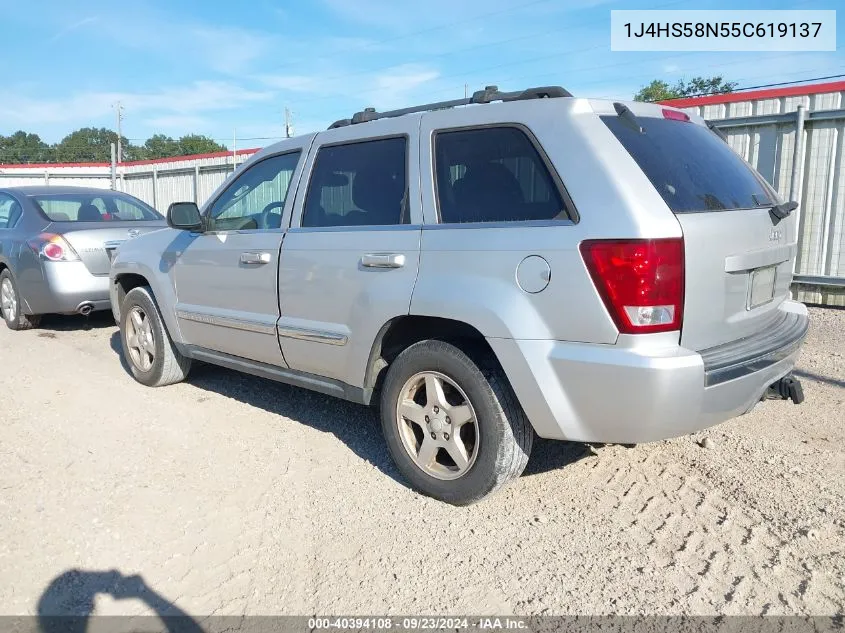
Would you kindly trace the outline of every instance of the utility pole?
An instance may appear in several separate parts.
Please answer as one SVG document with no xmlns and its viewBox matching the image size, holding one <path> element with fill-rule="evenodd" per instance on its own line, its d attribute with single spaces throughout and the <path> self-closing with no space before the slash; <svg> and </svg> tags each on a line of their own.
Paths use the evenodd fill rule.
<svg viewBox="0 0 845 633">
<path fill-rule="evenodd" d="M 237 165 L 237 143 L 236 128 L 233 128 L 233 146 L 232 150 L 233 162 L 233 175 Z"/>
<path fill-rule="evenodd" d="M 284 111 L 285 117 L 285 138 L 291 138 L 293 135 L 292 118 L 290 110 L 286 106 Z"/>
<path fill-rule="evenodd" d="M 110 150 L 111 166 L 110 170 L 111 182 L 111 189 L 116 191 L 116 147 L 115 143 L 110 143 Z"/>
<path fill-rule="evenodd" d="M 464 98 L 466 99 L 468 95 L 468 85 L 469 84 L 465 83 L 464 88 Z"/>
<path fill-rule="evenodd" d="M 119 100 L 114 106 L 116 113 L 117 143 L 116 161 L 118 164 L 122 162 L 122 141 L 121 143 L 122 132 L 123 108 L 122 104 Z"/>
</svg>

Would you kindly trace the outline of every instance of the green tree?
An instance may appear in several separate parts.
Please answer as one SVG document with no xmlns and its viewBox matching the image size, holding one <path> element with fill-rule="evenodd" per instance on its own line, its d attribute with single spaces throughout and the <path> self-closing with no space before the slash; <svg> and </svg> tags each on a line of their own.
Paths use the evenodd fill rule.
<svg viewBox="0 0 845 633">
<path fill-rule="evenodd" d="M 186 155 L 208 153 L 227 151 L 226 146 L 219 144 L 212 139 L 203 135 L 190 134 L 182 136 L 178 141 L 179 149 L 179 155 Z"/>
<path fill-rule="evenodd" d="M 180 155 L 180 150 L 179 143 L 171 137 L 163 134 L 156 134 L 147 139 L 143 146 L 140 148 L 141 152 L 146 159 L 166 158 Z"/>
<path fill-rule="evenodd" d="M 662 80 L 655 80 L 640 89 L 634 96 L 634 101 L 655 102 L 694 96 L 729 93 L 737 87 L 737 82 L 724 81 L 722 76 L 706 77 L 694 77 L 688 83 L 680 79 L 674 86 Z"/>
<path fill-rule="evenodd" d="M 117 143 L 117 134 L 105 128 L 96 128 L 86 127 L 73 132 L 66 136 L 56 145 L 54 154 L 58 162 L 111 162 L 111 152 L 110 147 L 111 143 Z M 125 150 L 123 160 L 133 159 L 132 148 L 125 138 L 121 138 L 122 146 Z"/>
<path fill-rule="evenodd" d="M 0 135 L 0 163 L 16 164 L 25 163 L 35 163 L 48 162 L 50 155 L 50 146 L 42 141 L 39 135 L 25 132 L 20 130 L 7 137 Z"/>
</svg>

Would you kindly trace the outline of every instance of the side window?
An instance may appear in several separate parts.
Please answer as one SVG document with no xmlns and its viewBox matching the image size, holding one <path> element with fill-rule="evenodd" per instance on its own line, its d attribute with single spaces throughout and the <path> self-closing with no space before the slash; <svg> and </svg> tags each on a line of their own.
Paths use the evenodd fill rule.
<svg viewBox="0 0 845 633">
<path fill-rule="evenodd" d="M 144 209 L 137 205 L 127 200 L 120 198 L 114 198 L 113 201 L 117 211 L 117 220 L 126 220 L 139 221 L 147 219 L 151 219 L 149 213 L 145 213 Z"/>
<path fill-rule="evenodd" d="M 307 227 L 395 225 L 409 222 L 407 187 L 407 138 L 397 137 L 320 148 L 316 157 L 305 202 L 301 226 Z"/>
<path fill-rule="evenodd" d="M 109 215 L 109 212 L 103 199 L 98 197 L 91 200 L 90 203 L 92 205 L 99 211 L 101 215 L 108 219 Z"/>
<path fill-rule="evenodd" d="M 508 126 L 441 132 L 435 135 L 435 165 L 438 203 L 441 223 L 464 223 L 569 219 L 562 196 L 544 161 L 525 132 L 516 127 Z"/>
<path fill-rule="evenodd" d="M 13 198 L 6 194 L 0 194 L 0 230 L 13 228 L 22 214 L 21 205 Z"/>
<path fill-rule="evenodd" d="M 232 230 L 276 229 L 281 227 L 281 216 L 288 192 L 291 180 L 301 153 L 297 151 L 272 157 L 261 161 L 249 168 L 237 177 L 214 203 L 209 214 L 210 228 L 217 231 Z"/>
</svg>

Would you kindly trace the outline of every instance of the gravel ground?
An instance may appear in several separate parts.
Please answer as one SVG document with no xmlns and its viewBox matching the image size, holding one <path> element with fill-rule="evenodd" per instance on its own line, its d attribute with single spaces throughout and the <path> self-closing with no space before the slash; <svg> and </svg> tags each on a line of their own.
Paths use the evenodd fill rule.
<svg viewBox="0 0 845 633">
<path fill-rule="evenodd" d="M 121 367 L 116 330 L 105 314 L 91 320 L 55 317 L 33 332 L 0 332 L 0 614 L 88 612 L 132 615 L 178 608 L 192 614 L 717 614 L 841 614 L 845 600 L 845 311 L 811 309 L 812 328 L 799 368 L 808 401 L 802 404 L 763 402 L 753 413 L 697 435 L 631 448 L 538 442 L 525 476 L 493 498 L 469 508 L 454 508 L 420 496 L 406 486 L 389 460 L 376 419 L 367 408 L 210 366 L 197 369 L 187 383 L 152 391 L 135 383 Z"/>
</svg>

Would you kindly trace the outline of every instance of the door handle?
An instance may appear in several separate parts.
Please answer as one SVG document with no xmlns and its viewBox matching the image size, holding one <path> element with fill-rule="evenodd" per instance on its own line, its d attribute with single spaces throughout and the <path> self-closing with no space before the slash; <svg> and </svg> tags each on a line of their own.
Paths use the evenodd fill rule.
<svg viewBox="0 0 845 633">
<path fill-rule="evenodd" d="M 270 263 L 271 259 L 271 254 L 267 252 L 245 252 L 240 255 L 240 262 L 244 264 L 253 265 L 261 265 Z"/>
<path fill-rule="evenodd" d="M 375 253 L 362 255 L 360 262 L 363 267 L 376 268 L 402 268 L 405 264 L 405 255 L 393 253 Z"/>
</svg>

